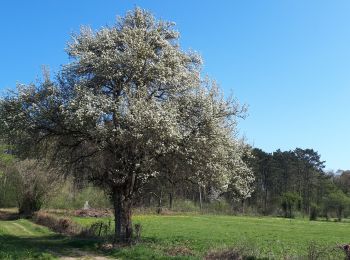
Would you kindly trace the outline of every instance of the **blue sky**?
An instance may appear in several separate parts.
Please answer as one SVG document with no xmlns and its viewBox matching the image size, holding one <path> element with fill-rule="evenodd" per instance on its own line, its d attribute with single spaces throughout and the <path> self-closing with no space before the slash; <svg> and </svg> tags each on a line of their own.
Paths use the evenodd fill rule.
<svg viewBox="0 0 350 260">
<path fill-rule="evenodd" d="M 233 93 L 239 101 L 249 105 L 249 117 L 239 124 L 240 133 L 245 136 L 249 143 L 266 151 L 271 152 L 277 149 L 288 150 L 296 147 L 316 149 L 322 156 L 328 169 L 350 169 L 349 142 L 350 122 L 349 118 L 350 106 L 350 1 L 299 0 L 269 1 L 252 0 L 228 1 L 179 0 L 175 1 L 154 0 L 150 1 L 108 0 L 61 0 L 41 1 L 37 0 L 25 1 L 2 1 L 0 12 L 0 58 L 0 90 L 14 88 L 17 82 L 28 83 L 40 77 L 41 65 L 48 65 L 53 70 L 58 70 L 60 65 L 69 62 L 64 50 L 71 33 L 79 31 L 80 25 L 89 25 L 96 29 L 113 24 L 117 15 L 124 15 L 126 11 L 137 6 L 151 10 L 157 18 L 175 21 L 181 34 L 181 44 L 184 50 L 192 49 L 198 51 L 204 58 L 204 73 L 217 80 L 227 95 Z"/>
</svg>

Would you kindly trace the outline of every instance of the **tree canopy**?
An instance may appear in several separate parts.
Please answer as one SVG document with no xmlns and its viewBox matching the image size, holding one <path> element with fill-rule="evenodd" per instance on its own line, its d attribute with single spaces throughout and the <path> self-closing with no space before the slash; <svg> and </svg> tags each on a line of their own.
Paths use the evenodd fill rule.
<svg viewBox="0 0 350 260">
<path fill-rule="evenodd" d="M 130 241 L 132 234 L 131 209 L 137 195 L 149 181 L 161 175 L 176 175 L 182 178 L 200 183 L 211 183 L 216 189 L 224 191 L 229 187 L 236 195 L 247 197 L 251 193 L 250 184 L 254 180 L 250 169 L 242 159 L 246 145 L 236 137 L 237 118 L 244 115 L 245 107 L 240 105 L 235 99 L 225 99 L 215 82 L 201 77 L 201 57 L 193 52 L 184 52 L 179 45 L 179 34 L 174 28 L 174 23 L 156 20 L 148 11 L 137 8 L 119 19 L 115 25 L 95 31 L 87 27 L 82 28 L 81 32 L 74 35 L 67 47 L 67 52 L 72 62 L 64 66 L 53 80 L 47 73 L 40 84 L 19 85 L 18 92 L 2 100 L 0 107 L 1 128 L 5 138 L 15 146 L 20 156 L 27 157 L 44 156 L 50 158 L 53 166 L 60 169 L 66 174 L 72 174 L 80 178 L 85 178 L 106 189 L 110 195 L 114 204 L 116 224 L 115 228 L 116 240 Z"/>
</svg>

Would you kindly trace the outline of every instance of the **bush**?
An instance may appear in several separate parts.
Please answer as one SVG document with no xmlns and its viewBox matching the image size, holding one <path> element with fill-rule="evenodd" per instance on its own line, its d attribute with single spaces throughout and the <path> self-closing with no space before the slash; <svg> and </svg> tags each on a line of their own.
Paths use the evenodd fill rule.
<svg viewBox="0 0 350 260">
<path fill-rule="evenodd" d="M 107 237 L 108 235 L 112 234 L 111 223 L 111 221 L 110 220 L 107 224 L 103 221 L 97 221 L 93 223 L 89 226 L 90 227 L 84 229 L 80 232 L 79 236 L 86 237 Z"/>
<path fill-rule="evenodd" d="M 348 208 L 350 204 L 350 200 L 348 196 L 341 191 L 339 190 L 329 194 L 328 195 L 324 200 L 324 210 L 327 215 L 329 211 L 334 211 L 336 214 L 338 221 L 342 221 L 344 211 Z"/>
<path fill-rule="evenodd" d="M 344 259 L 344 253 L 346 253 L 345 249 L 342 247 L 336 246 L 336 247 L 318 243 L 314 241 L 310 241 L 307 250 L 307 255 L 299 258 L 302 259 L 314 260 L 325 259 Z"/>
<path fill-rule="evenodd" d="M 0 208 L 18 207 L 17 198 L 19 191 L 18 183 L 19 179 L 19 175 L 15 168 L 15 158 L 12 154 L 8 153 L 11 147 L 0 144 Z"/>
<path fill-rule="evenodd" d="M 317 220 L 318 214 L 319 216 L 320 207 L 316 204 L 312 203 L 310 206 L 310 215 L 309 217 L 310 221 L 314 221 Z"/>
<path fill-rule="evenodd" d="M 31 216 L 35 212 L 41 209 L 41 207 L 45 200 L 46 199 L 53 194 L 55 190 L 59 187 L 60 179 L 58 175 L 52 169 L 48 169 L 47 165 L 45 163 L 35 160 L 28 160 L 18 161 L 13 165 L 18 176 L 16 184 L 18 188 L 17 193 L 17 200 L 19 208 L 19 214 L 26 216 Z"/>
<path fill-rule="evenodd" d="M 17 207 L 18 205 L 17 198 L 19 189 L 18 186 L 18 181 L 19 177 L 17 172 L 13 169 L 15 168 L 11 166 L 2 167 L 0 164 L 0 208 L 8 208 Z"/>
<path fill-rule="evenodd" d="M 287 218 L 293 218 L 293 211 L 298 204 L 300 204 L 301 198 L 297 193 L 287 192 L 283 194 L 281 200 L 281 205 L 284 212 L 284 216 Z"/>
<path fill-rule="evenodd" d="M 186 212 L 195 212 L 199 211 L 199 206 L 196 205 L 193 201 L 189 200 L 182 200 L 178 199 L 180 200 L 174 200 L 173 210 L 175 211 Z"/>
<path fill-rule="evenodd" d="M 61 217 L 57 217 L 53 215 L 47 213 L 39 212 L 35 212 L 32 219 L 35 223 L 48 227 L 51 230 L 58 233 L 70 235 L 75 235 L 79 234 L 82 230 L 81 226 L 75 223 L 69 218 Z"/>
<path fill-rule="evenodd" d="M 223 200 L 216 200 L 210 203 L 204 204 L 203 206 L 203 210 L 205 213 L 218 214 L 232 214 L 232 207 L 226 200 L 222 199 Z"/>
</svg>

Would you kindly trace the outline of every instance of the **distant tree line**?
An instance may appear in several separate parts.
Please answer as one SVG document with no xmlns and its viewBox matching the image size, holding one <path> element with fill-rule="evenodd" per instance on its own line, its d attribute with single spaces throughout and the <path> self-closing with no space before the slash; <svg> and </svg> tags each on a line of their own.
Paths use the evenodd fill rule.
<svg viewBox="0 0 350 260">
<path fill-rule="evenodd" d="M 161 174 L 153 178 L 138 192 L 135 207 L 149 208 L 160 214 L 165 210 L 187 210 L 208 211 L 213 210 L 217 213 L 241 214 L 274 215 L 292 218 L 298 215 L 315 220 L 319 217 L 332 218 L 339 220 L 350 215 L 350 171 L 324 172 L 324 163 L 317 152 L 311 149 L 303 149 L 299 148 L 289 151 L 278 150 L 272 153 L 267 153 L 260 149 L 245 147 L 244 159 L 251 168 L 255 180 L 250 186 L 249 194 L 237 194 L 234 189 L 235 185 L 229 185 L 225 190 L 211 178 L 200 182 L 187 174 Z M 39 163 L 32 160 L 18 160 L 11 153 L 9 146 L 1 145 L 0 162 L 0 207 L 19 207 L 20 211 L 28 211 L 28 206 L 38 210 L 42 205 L 66 208 L 73 207 L 82 207 L 82 202 L 86 199 L 95 200 L 94 207 L 106 207 L 109 195 L 91 187 L 87 179 L 80 178 L 76 179 L 70 178 L 64 181 L 54 172 L 49 172 Z M 60 189 L 59 193 L 53 192 Z M 51 183 L 51 189 L 47 189 Z"/>
<path fill-rule="evenodd" d="M 350 175 L 350 171 L 338 172 L 338 176 L 333 173 L 324 171 L 325 166 L 319 154 L 312 149 L 303 149 L 299 148 L 289 151 L 284 151 L 278 150 L 272 153 L 267 153 L 255 147 L 252 151 L 253 156 L 249 160 L 249 164 L 252 168 L 255 176 L 254 191 L 246 203 L 258 213 L 266 215 L 280 213 L 281 209 L 283 215 L 287 217 L 293 217 L 293 212 L 298 211 L 304 216 L 309 216 L 311 220 L 321 216 L 328 218 L 331 214 L 335 214 L 340 221 L 343 216 L 348 214 L 347 210 L 349 205 Z"/>
<path fill-rule="evenodd" d="M 185 179 L 170 178 L 165 176 L 155 179 L 146 186 L 139 201 L 139 206 L 156 206 L 160 213 L 163 208 L 172 209 L 174 200 L 190 200 L 200 209 L 218 201 L 229 204 L 233 213 L 240 213 L 264 215 L 274 215 L 292 218 L 297 214 L 315 220 L 319 217 L 329 218 L 334 217 L 340 221 L 343 217 L 347 217 L 350 213 L 350 171 L 326 172 L 324 162 L 319 154 L 312 149 L 303 149 L 299 148 L 289 151 L 278 150 L 272 153 L 268 153 L 258 148 L 247 149 L 245 159 L 246 163 L 250 166 L 255 178 L 251 190 L 251 194 L 246 196 L 237 196 L 232 189 L 228 192 L 221 192 L 217 185 L 211 181 L 200 183 Z M 172 177 L 179 177 L 178 174 Z"/>
</svg>

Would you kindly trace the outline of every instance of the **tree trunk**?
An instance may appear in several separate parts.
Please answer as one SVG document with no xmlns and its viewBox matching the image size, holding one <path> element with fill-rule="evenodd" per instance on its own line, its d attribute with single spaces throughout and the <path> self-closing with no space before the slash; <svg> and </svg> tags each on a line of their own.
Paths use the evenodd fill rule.
<svg viewBox="0 0 350 260">
<path fill-rule="evenodd" d="M 342 219 L 342 214 L 343 210 L 340 208 L 338 208 L 337 211 L 337 216 L 339 223 Z"/>
<path fill-rule="evenodd" d="M 157 213 L 160 214 L 162 213 L 162 199 L 163 193 L 161 189 L 160 194 L 158 198 L 158 206 Z"/>
<path fill-rule="evenodd" d="M 268 191 L 266 187 L 265 186 L 264 201 L 264 215 L 267 215 L 267 203 Z"/>
<path fill-rule="evenodd" d="M 4 201 L 5 201 L 6 195 L 6 187 L 5 189 L 7 181 L 7 176 L 5 173 L 4 177 L 3 186 L 4 187 L 3 194 Z"/>
<path fill-rule="evenodd" d="M 113 201 L 115 220 L 115 226 L 114 243 L 122 242 L 126 243 L 130 243 L 132 239 L 132 222 L 131 217 L 132 213 L 131 206 L 132 204 L 130 199 L 126 199 L 126 197 L 122 195 L 122 192 L 115 190 L 113 193 Z"/>
<path fill-rule="evenodd" d="M 152 197 L 150 194 L 148 197 L 148 207 L 151 207 L 152 205 Z"/>
<path fill-rule="evenodd" d="M 202 190 L 200 184 L 199 186 L 199 203 L 200 209 L 201 211 L 203 207 L 202 202 Z"/>
<path fill-rule="evenodd" d="M 292 205 L 290 204 L 289 206 L 288 204 L 289 214 L 288 218 L 292 218 Z"/>
<path fill-rule="evenodd" d="M 173 193 L 171 192 L 169 192 L 169 209 L 172 210 L 173 206 Z"/>
<path fill-rule="evenodd" d="M 26 195 L 20 200 L 19 205 L 19 214 L 24 217 L 31 217 L 35 212 L 40 210 L 41 206 L 41 203 L 38 198 L 37 201 L 34 197 L 33 199 L 30 195 Z"/>
<path fill-rule="evenodd" d="M 113 198 L 114 216 L 115 225 L 114 238 L 114 243 L 117 243 L 121 241 L 121 204 L 120 193 L 119 195 L 117 191 L 114 191 Z"/>
</svg>

